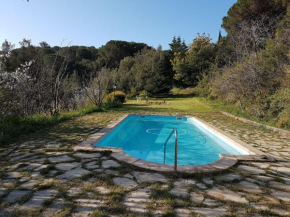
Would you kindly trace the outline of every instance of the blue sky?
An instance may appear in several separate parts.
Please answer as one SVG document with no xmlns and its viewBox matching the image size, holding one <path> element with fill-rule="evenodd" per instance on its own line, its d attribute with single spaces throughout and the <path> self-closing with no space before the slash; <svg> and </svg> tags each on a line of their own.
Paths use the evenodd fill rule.
<svg viewBox="0 0 290 217">
<path fill-rule="evenodd" d="M 6 39 L 14 44 L 18 47 L 18 42 L 24 38 L 31 39 L 33 44 L 35 45 L 44 40 L 52 46 L 59 45 L 64 38 L 73 45 L 79 45 L 100 47 L 110 40 L 123 40 L 128 41 L 143 42 L 155 47 L 162 45 L 163 49 L 168 49 L 168 45 L 172 40 L 173 36 L 181 36 L 189 45 L 196 36 L 198 32 L 210 34 L 214 41 L 217 40 L 219 29 L 221 29 L 222 18 L 226 15 L 228 10 L 237 0 L 30 0 L 29 3 L 24 0 L 0 0 L 1 9 L 0 18 L 1 22 L 0 33 L 0 41 L 1 43 Z M 221 34 L 225 35 L 223 29 Z"/>
</svg>

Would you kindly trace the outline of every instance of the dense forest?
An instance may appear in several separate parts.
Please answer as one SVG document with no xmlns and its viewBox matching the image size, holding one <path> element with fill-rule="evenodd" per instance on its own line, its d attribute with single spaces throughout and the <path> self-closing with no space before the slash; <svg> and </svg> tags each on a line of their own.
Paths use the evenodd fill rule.
<svg viewBox="0 0 290 217">
<path fill-rule="evenodd" d="M 212 42 L 210 35 L 199 33 L 189 46 L 179 37 L 173 37 L 169 50 L 162 50 L 162 47 L 154 48 L 142 43 L 119 41 L 110 41 L 100 48 L 68 45 L 64 40 L 61 46 L 52 47 L 44 41 L 34 46 L 30 40 L 24 39 L 20 43 L 20 48 L 16 48 L 13 44 L 5 40 L 0 51 L 0 122 L 7 122 L 10 118 L 30 116 L 36 114 L 58 115 L 61 111 L 72 111 L 85 106 L 89 103 L 99 106 L 106 102 L 106 96 L 116 89 L 125 93 L 128 98 L 140 95 L 153 97 L 162 94 L 168 94 L 172 88 L 194 88 L 194 94 L 214 100 L 220 100 L 226 103 L 235 105 L 241 110 L 261 120 L 270 120 L 279 127 L 290 128 L 290 0 L 238 0 L 229 10 L 227 16 L 223 18 L 222 26 L 228 34 L 224 37 L 220 34 L 217 42 Z"/>
</svg>

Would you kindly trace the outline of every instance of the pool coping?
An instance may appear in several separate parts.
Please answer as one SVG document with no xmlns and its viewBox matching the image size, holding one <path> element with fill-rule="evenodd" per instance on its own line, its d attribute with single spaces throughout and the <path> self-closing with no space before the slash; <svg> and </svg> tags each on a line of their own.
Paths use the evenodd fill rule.
<svg viewBox="0 0 290 217">
<path fill-rule="evenodd" d="M 274 157 L 270 155 L 267 155 L 261 151 L 242 141 L 225 132 L 218 128 L 198 118 L 190 116 L 184 116 L 182 117 L 193 118 L 197 120 L 211 129 L 217 134 L 219 134 L 224 137 L 233 141 L 234 144 L 247 151 L 251 155 L 242 155 L 220 154 L 220 159 L 214 162 L 207 164 L 203 165 L 191 166 L 177 166 L 177 171 L 191 174 L 196 173 L 202 173 L 217 172 L 225 170 L 233 166 L 239 162 L 237 161 L 251 161 L 270 162 L 274 162 L 284 160 L 278 157 Z M 170 165 L 155 163 L 136 158 L 129 155 L 123 151 L 123 148 L 103 147 L 94 147 L 94 144 L 100 140 L 106 135 L 113 130 L 125 119 L 130 115 L 128 114 L 122 116 L 115 121 L 111 121 L 111 123 L 96 133 L 91 135 L 89 138 L 75 146 L 73 149 L 76 151 L 97 152 L 108 151 L 112 152 L 111 156 L 119 161 L 125 162 L 132 165 L 142 168 L 155 171 L 166 172 L 174 172 L 174 166 Z M 143 114 L 136 114 L 141 116 Z"/>
</svg>

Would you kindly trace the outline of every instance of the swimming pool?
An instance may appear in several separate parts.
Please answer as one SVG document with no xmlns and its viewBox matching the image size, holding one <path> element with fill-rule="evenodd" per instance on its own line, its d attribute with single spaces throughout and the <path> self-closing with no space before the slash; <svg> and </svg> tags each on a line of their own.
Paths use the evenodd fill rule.
<svg viewBox="0 0 290 217">
<path fill-rule="evenodd" d="M 248 152 L 222 136 L 217 134 L 197 119 L 193 118 L 168 116 L 142 115 L 130 115 L 110 132 L 93 145 L 96 147 L 105 147 L 122 148 L 124 152 L 136 158 L 160 164 L 164 163 L 164 156 L 165 142 L 168 140 L 166 147 L 166 153 L 165 164 L 172 165 L 174 164 L 175 143 L 175 138 L 174 134 L 170 137 L 169 137 L 173 129 L 176 129 L 178 133 L 178 155 L 177 164 L 181 166 L 204 165 L 219 160 L 219 155 L 222 154 L 249 155 Z"/>
</svg>

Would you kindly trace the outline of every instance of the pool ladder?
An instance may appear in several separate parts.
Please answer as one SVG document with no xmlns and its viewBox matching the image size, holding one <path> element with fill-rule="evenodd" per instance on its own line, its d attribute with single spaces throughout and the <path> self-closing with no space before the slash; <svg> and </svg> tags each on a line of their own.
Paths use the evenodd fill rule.
<svg viewBox="0 0 290 217">
<path fill-rule="evenodd" d="M 175 152 L 174 167 L 174 171 L 176 174 L 177 170 L 177 163 L 178 147 L 178 134 L 177 129 L 172 129 L 171 133 L 170 134 L 164 144 L 164 155 L 163 164 L 165 164 L 166 158 L 166 150 L 167 144 L 169 140 L 173 134 L 174 132 L 175 136 Z"/>
</svg>

